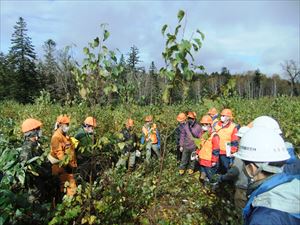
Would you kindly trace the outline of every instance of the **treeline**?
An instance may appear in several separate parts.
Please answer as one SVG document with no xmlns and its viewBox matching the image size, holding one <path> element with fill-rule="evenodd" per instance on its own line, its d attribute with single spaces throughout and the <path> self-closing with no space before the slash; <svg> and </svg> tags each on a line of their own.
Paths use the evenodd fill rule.
<svg viewBox="0 0 300 225">
<path fill-rule="evenodd" d="M 38 59 L 31 39 L 27 34 L 26 22 L 20 17 L 14 28 L 14 32 L 12 36 L 9 54 L 0 53 L 0 100 L 15 100 L 22 103 L 34 102 L 41 94 L 56 102 L 69 103 L 86 100 L 93 104 L 104 104 L 135 103 L 143 105 L 162 103 L 164 92 L 170 85 L 166 76 L 163 76 L 164 69 L 159 70 L 152 61 L 148 68 L 141 67 L 140 52 L 134 45 L 124 57 L 123 53 L 119 58 L 103 44 L 109 36 L 109 32 L 104 28 L 103 37 L 94 39 L 84 50 L 85 58 L 81 66 L 72 55 L 73 46 L 68 46 L 63 49 L 57 49 L 55 41 L 50 39 L 43 43 L 44 55 L 42 59 Z M 239 96 L 245 98 L 259 98 L 265 96 L 298 95 L 300 88 L 299 80 L 300 74 L 299 66 L 292 59 L 282 64 L 283 71 L 288 79 L 282 79 L 277 73 L 270 77 L 262 73 L 258 69 L 240 74 L 231 74 L 227 68 L 223 67 L 220 72 L 206 73 L 202 70 L 194 73 L 191 79 L 186 79 L 181 82 L 173 82 L 169 93 L 172 97 L 171 103 L 180 102 L 184 100 L 199 101 L 205 97 L 214 98 L 220 96 Z M 101 48 L 98 54 L 94 53 L 101 44 Z"/>
</svg>

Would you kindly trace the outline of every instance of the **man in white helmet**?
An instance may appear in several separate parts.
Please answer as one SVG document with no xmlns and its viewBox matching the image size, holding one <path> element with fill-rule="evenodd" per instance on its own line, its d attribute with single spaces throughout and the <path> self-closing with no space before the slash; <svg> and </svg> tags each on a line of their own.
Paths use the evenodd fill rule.
<svg viewBox="0 0 300 225">
<path fill-rule="evenodd" d="M 300 161 L 298 160 L 293 164 L 283 167 L 285 163 L 290 157 L 286 148 L 284 141 L 280 135 L 273 130 L 263 127 L 255 127 L 255 126 L 244 134 L 240 142 L 239 150 L 234 156 L 243 160 L 245 165 L 244 168 L 245 174 L 249 177 L 250 181 L 248 188 L 249 199 L 243 211 L 245 225 L 285 225 L 300 224 Z"/>
</svg>

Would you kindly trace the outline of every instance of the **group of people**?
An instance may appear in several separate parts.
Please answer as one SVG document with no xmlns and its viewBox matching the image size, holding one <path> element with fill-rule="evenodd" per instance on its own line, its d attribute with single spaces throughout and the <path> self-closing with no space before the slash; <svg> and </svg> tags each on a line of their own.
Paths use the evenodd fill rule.
<svg viewBox="0 0 300 225">
<path fill-rule="evenodd" d="M 54 132 L 51 139 L 51 150 L 47 157 L 48 160 L 51 164 L 52 175 L 59 179 L 59 188 L 61 193 L 65 193 L 69 196 L 73 196 L 75 194 L 77 187 L 76 181 L 74 173 L 79 165 L 91 164 L 92 152 L 92 147 L 95 143 L 94 130 L 97 124 L 95 118 L 90 116 L 85 119 L 82 125 L 74 137 L 69 137 L 70 117 L 66 115 L 61 115 L 57 117 L 55 125 Z M 129 118 L 126 121 L 123 128 L 120 132 L 119 142 L 123 144 L 122 153 L 116 165 L 117 168 L 124 167 L 128 167 L 128 171 L 134 169 L 136 157 L 139 156 L 138 145 L 139 142 L 136 134 L 133 132 L 134 120 Z M 22 162 L 27 162 L 35 156 L 40 156 L 41 154 L 39 140 L 42 135 L 42 122 L 32 118 L 28 118 L 22 124 L 22 131 L 24 135 L 24 141 L 20 158 Z M 149 115 L 145 117 L 145 123 L 142 129 L 142 138 L 140 143 L 145 145 L 146 151 L 146 162 L 148 162 L 154 153 L 158 159 L 160 157 L 160 137 L 158 129 L 155 123 L 153 123 L 153 115 Z M 83 173 L 79 172 L 83 179 L 88 180 L 89 176 L 89 173 Z"/>
<path fill-rule="evenodd" d="M 178 114 L 177 119 L 179 124 L 176 130 L 177 158 L 180 162 L 178 175 L 191 174 L 198 170 L 201 182 L 217 187 L 222 183 L 230 180 L 235 182 L 236 189 L 234 198 L 236 207 L 242 209 L 246 224 L 299 224 L 300 220 L 300 163 L 294 153 L 292 144 L 284 141 L 280 127 L 276 120 L 267 116 L 262 116 L 255 119 L 250 124 L 241 127 L 234 122 L 232 110 L 224 108 L 219 115 L 215 108 L 211 108 L 197 123 L 197 114 L 193 111 Z M 51 139 L 51 150 L 47 157 L 51 167 L 52 175 L 58 178 L 60 192 L 70 196 L 75 194 L 77 187 L 74 172 L 78 165 L 87 163 L 91 157 L 83 148 L 90 148 L 95 142 L 93 133 L 96 126 L 96 119 L 90 116 L 85 119 L 81 127 L 73 138 L 69 136 L 70 117 L 66 115 L 59 115 L 56 120 L 54 133 Z M 139 142 L 146 148 L 146 164 L 153 155 L 161 159 L 160 142 L 160 134 L 157 126 L 153 121 L 153 115 L 147 115 L 142 129 L 142 137 L 140 141 L 133 131 L 134 121 L 130 118 L 126 120 L 120 134 L 119 142 L 122 149 L 122 153 L 115 168 L 126 167 L 130 170 L 134 168 L 136 159 L 140 154 Z M 25 136 L 21 158 L 25 163 L 38 154 L 39 140 L 42 135 L 42 122 L 31 118 L 22 122 L 22 131 Z"/>
<path fill-rule="evenodd" d="M 250 124 L 241 127 L 233 122 L 233 112 L 229 109 L 223 109 L 220 114 L 220 119 L 216 108 L 210 108 L 206 116 L 205 114 L 198 123 L 196 120 L 196 112 L 191 112 L 181 113 L 176 117 L 179 124 L 177 128 L 177 158 L 180 162 L 179 170 L 179 174 L 182 175 L 187 171 L 188 174 L 192 174 L 198 169 L 200 172 L 200 180 L 216 189 L 222 182 L 231 181 L 235 182 L 236 191 L 235 189 L 234 201 L 236 208 L 242 212 L 245 224 L 250 225 L 268 224 L 273 225 L 300 224 L 300 162 L 295 155 L 293 145 L 284 141 L 280 127 L 276 120 L 268 116 L 261 116 L 255 119 Z"/>
</svg>

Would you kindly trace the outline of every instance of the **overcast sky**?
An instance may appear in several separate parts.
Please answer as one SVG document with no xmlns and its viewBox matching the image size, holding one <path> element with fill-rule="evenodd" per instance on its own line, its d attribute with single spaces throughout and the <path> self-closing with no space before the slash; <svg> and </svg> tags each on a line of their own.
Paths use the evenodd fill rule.
<svg viewBox="0 0 300 225">
<path fill-rule="evenodd" d="M 142 64 L 148 69 L 152 60 L 159 67 L 164 65 L 161 55 L 165 41 L 161 33 L 161 27 L 165 24 L 169 24 L 174 29 L 177 22 L 177 12 L 181 9 L 186 12 L 186 20 L 185 37 L 189 39 L 193 31 L 200 30 L 205 34 L 202 50 L 196 54 L 196 63 L 204 65 L 207 72 L 220 71 L 222 67 L 227 67 L 231 73 L 241 73 L 251 70 L 259 69 L 263 73 L 269 75 L 283 73 L 280 64 L 285 60 L 292 59 L 299 63 L 300 59 L 300 1 L 274 1 L 165 1 L 88 1 L 72 0 L 64 1 L 58 0 L 40 1 L 7 1 L 1 0 L 1 33 L 0 50 L 5 53 L 9 51 L 13 28 L 19 17 L 23 17 L 27 24 L 28 34 L 31 38 L 39 57 L 43 56 L 42 44 L 48 39 L 53 39 L 57 44 L 58 49 L 71 44 L 75 44 L 74 55 L 80 61 L 83 57 L 82 49 L 93 39 L 100 34 L 100 23 L 108 23 L 108 29 L 111 35 L 108 41 L 109 48 L 114 49 L 118 48 L 125 56 L 129 51 L 130 47 L 134 45 L 139 47 Z"/>
</svg>

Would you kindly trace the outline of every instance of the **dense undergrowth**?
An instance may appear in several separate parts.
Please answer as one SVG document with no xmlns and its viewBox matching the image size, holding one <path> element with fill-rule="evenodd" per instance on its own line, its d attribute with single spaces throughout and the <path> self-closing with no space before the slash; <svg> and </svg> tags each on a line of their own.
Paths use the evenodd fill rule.
<svg viewBox="0 0 300 225">
<path fill-rule="evenodd" d="M 173 132 L 177 124 L 175 117 L 179 112 L 191 110 L 196 112 L 199 118 L 206 113 L 209 107 L 214 106 L 220 110 L 224 107 L 229 107 L 233 109 L 235 121 L 242 125 L 247 124 L 256 117 L 262 115 L 269 115 L 278 120 L 284 133 L 285 139 L 294 144 L 298 153 L 300 144 L 300 98 L 279 97 L 281 98 L 263 98 L 258 100 L 230 99 L 214 102 L 207 100 L 201 103 L 191 103 L 168 106 L 149 106 L 127 105 L 99 107 L 89 107 L 84 104 L 68 106 L 53 105 L 44 99 L 39 99 L 35 104 L 21 105 L 14 102 L 0 102 L 0 164 L 2 173 L 9 174 L 9 180 L 5 176 L 0 183 L 0 224 L 144 224 L 241 224 L 239 213 L 234 210 L 233 201 L 233 187 L 230 183 L 220 187 L 215 191 L 203 186 L 198 180 L 199 174 L 178 176 L 178 164 L 175 158 L 175 144 Z M 100 166 L 94 180 L 90 182 L 83 182 L 79 185 L 77 194 L 71 199 L 65 197 L 63 201 L 53 207 L 51 197 L 39 205 L 33 205 L 27 202 L 28 190 L 21 184 L 31 170 L 18 167 L 17 148 L 22 145 L 22 135 L 20 129 L 20 125 L 25 118 L 32 117 L 39 119 L 43 122 L 43 137 L 41 141 L 44 153 L 40 160 L 42 163 L 50 149 L 50 141 L 56 117 L 63 112 L 71 116 L 71 124 L 70 135 L 74 135 L 76 131 L 86 116 L 90 115 L 96 117 L 98 125 L 95 136 L 97 142 L 93 148 L 94 159 Z M 161 162 L 154 158 L 148 165 L 144 164 L 143 159 L 145 152 L 142 151 L 142 159 L 138 160 L 136 168 L 132 173 L 124 170 L 115 170 L 114 166 L 120 154 L 120 150 L 117 145 L 117 133 L 122 127 L 126 119 L 130 117 L 135 120 L 135 132 L 140 135 L 144 116 L 152 113 L 161 133 L 164 156 Z"/>
</svg>

